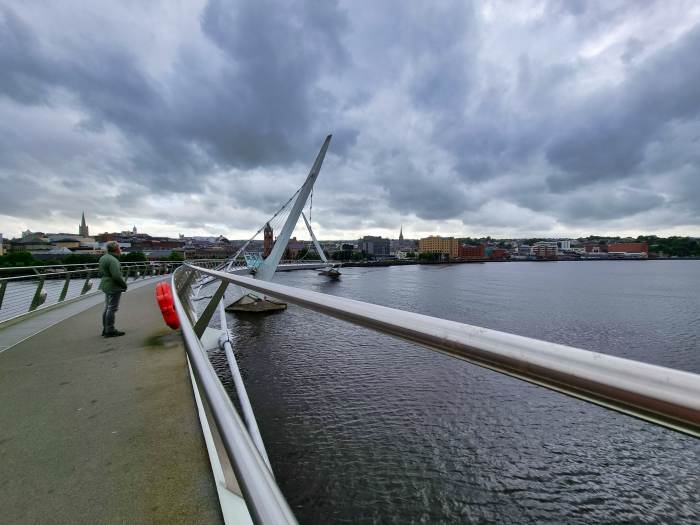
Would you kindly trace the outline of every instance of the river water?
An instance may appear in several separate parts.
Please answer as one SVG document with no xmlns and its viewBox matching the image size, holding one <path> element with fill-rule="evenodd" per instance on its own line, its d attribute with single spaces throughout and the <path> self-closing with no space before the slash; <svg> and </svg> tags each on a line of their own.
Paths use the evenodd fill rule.
<svg viewBox="0 0 700 525">
<path fill-rule="evenodd" d="M 278 482 L 301 523 L 624 523 L 697 523 L 700 515 L 700 441 L 398 340 L 291 305 L 286 312 L 261 317 L 237 316 L 230 318 L 242 372 Z M 393 307 L 666 366 L 700 373 L 700 261 L 598 261 L 542 263 L 529 262 L 344 269 L 340 281 L 329 281 L 311 271 L 276 274 L 275 282 Z M 233 391 L 226 365 L 220 354 L 211 356 L 228 389 Z"/>
</svg>

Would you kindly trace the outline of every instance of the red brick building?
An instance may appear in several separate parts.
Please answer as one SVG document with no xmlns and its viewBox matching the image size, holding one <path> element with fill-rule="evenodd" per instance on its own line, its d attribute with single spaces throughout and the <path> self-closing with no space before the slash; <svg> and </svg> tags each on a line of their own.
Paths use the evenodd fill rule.
<svg viewBox="0 0 700 525">
<path fill-rule="evenodd" d="M 491 253 L 491 259 L 494 260 L 502 260 L 506 259 L 508 255 L 508 251 L 506 249 L 500 248 L 494 248 L 492 252 Z"/>
<path fill-rule="evenodd" d="M 586 253 L 607 253 L 608 249 L 608 246 L 604 244 L 592 243 L 585 243 L 584 248 Z"/>
<path fill-rule="evenodd" d="M 608 252 L 625 253 L 648 253 L 648 244 L 645 242 L 621 242 L 617 243 L 608 243 Z"/>
<path fill-rule="evenodd" d="M 458 248 L 458 257 L 462 259 L 483 259 L 485 256 L 485 248 L 483 244 L 478 245 L 460 245 Z"/>
</svg>

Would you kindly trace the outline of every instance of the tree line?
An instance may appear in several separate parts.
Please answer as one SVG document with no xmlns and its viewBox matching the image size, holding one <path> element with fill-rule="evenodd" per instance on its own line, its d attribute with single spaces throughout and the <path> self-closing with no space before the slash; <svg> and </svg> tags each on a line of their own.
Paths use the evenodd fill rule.
<svg viewBox="0 0 700 525">
<path fill-rule="evenodd" d="M 68 264 L 88 264 L 97 263 L 102 255 L 96 254 L 69 254 L 62 258 L 53 260 L 38 259 L 28 252 L 11 252 L 0 257 L 0 267 L 13 267 L 42 266 Z M 121 262 L 144 262 L 149 260 L 143 252 L 129 252 L 122 254 L 119 258 Z M 172 261 L 182 261 L 184 258 L 182 253 L 173 251 L 165 260 Z"/>
</svg>

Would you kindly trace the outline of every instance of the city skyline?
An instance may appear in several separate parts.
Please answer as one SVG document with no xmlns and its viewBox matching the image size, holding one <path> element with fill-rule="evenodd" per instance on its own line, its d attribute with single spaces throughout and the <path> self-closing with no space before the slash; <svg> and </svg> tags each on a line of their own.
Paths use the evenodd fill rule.
<svg viewBox="0 0 700 525">
<path fill-rule="evenodd" d="M 396 236 L 400 226 L 412 239 L 430 235 L 513 238 L 700 234 L 700 167 L 696 139 L 700 123 L 700 95 L 695 80 L 700 73 L 700 5 L 695 2 L 483 2 L 467 5 L 459 2 L 436 5 L 372 4 L 339 1 L 318 6 L 292 1 L 269 5 L 201 0 L 177 6 L 164 1 L 124 6 L 107 3 L 89 10 L 81 2 L 0 6 L 0 144 L 0 231 L 7 238 L 51 224 L 54 231 L 74 231 L 76 210 L 85 209 L 92 231 L 120 231 L 136 225 L 154 235 L 222 235 L 248 239 L 301 184 L 326 133 L 335 135 L 314 191 L 313 228 L 321 239 L 351 239 L 369 235 Z M 302 222 L 293 235 L 306 238 Z"/>
<path fill-rule="evenodd" d="M 24 237 L 25 232 L 73 236 L 77 237 L 100 236 L 106 234 L 123 234 L 134 235 L 138 234 L 155 237 L 165 237 L 176 239 L 181 236 L 185 238 L 206 237 L 225 237 L 232 241 L 245 241 L 251 237 L 233 237 L 222 234 L 202 235 L 187 235 L 180 232 L 175 235 L 146 231 L 134 225 L 130 228 L 120 228 L 109 230 L 93 229 L 92 234 L 87 233 L 91 227 L 86 218 L 83 211 L 77 233 L 69 229 L 63 230 L 52 230 L 44 227 L 35 229 L 26 228 L 17 234 L 2 234 L 9 241 L 13 238 L 18 239 Z M 377 236 L 384 239 L 399 240 L 404 239 L 415 241 L 421 238 L 430 237 L 436 237 L 462 239 L 468 238 L 479 239 L 491 238 L 495 240 L 508 240 L 540 238 L 547 239 L 583 239 L 592 237 L 611 238 L 636 238 L 638 235 L 628 235 L 621 232 L 610 233 L 601 235 L 596 232 L 590 232 L 574 236 L 561 235 L 557 236 L 542 236 L 534 235 L 518 237 L 512 236 L 506 236 L 500 237 L 488 234 L 476 235 L 454 234 L 442 234 L 438 232 L 429 232 L 420 236 L 403 235 L 403 228 L 400 224 L 398 235 L 387 234 Z M 373 235 L 365 233 L 356 237 L 319 238 L 323 241 L 362 241 L 363 237 L 372 237 Z M 307 230 L 294 229 L 293 238 L 307 242 L 311 241 Z M 265 237 L 262 233 L 254 238 L 261 243 Z M 700 236 L 689 235 L 682 237 L 700 238 Z M 271 229 L 273 237 L 278 233 Z M 645 235 L 657 235 L 653 233 Z"/>
</svg>

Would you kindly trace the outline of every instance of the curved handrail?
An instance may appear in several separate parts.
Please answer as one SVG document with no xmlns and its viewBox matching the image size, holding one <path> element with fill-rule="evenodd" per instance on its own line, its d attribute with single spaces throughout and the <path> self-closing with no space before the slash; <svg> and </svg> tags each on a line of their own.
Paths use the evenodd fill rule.
<svg viewBox="0 0 700 525">
<path fill-rule="evenodd" d="M 423 315 L 340 297 L 300 289 L 238 275 L 202 268 L 188 264 L 185 266 L 200 273 L 328 315 L 382 332 L 514 377 L 700 438 L 700 375 L 636 361 Z"/>
<path fill-rule="evenodd" d="M 176 311 L 181 321 L 181 329 L 186 350 L 196 378 L 205 395 L 243 495 L 250 514 L 254 522 L 264 524 L 293 524 L 297 522 L 266 463 L 255 445 L 214 370 L 198 337 L 189 321 L 189 316 L 182 303 L 179 293 L 175 292 L 173 298 Z M 172 289 L 175 291 L 183 287 L 175 280 L 184 268 L 179 268 L 171 278 Z M 189 287 L 182 291 L 187 292 Z"/>
</svg>

